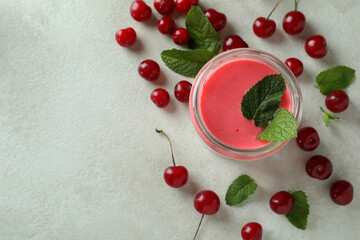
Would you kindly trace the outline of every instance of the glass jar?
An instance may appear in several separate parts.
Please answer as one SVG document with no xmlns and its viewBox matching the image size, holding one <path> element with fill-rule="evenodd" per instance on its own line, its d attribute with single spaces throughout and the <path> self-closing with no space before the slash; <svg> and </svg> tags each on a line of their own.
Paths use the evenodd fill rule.
<svg viewBox="0 0 360 240">
<path fill-rule="evenodd" d="M 287 144 L 287 142 L 277 143 L 270 142 L 269 144 L 255 149 L 245 149 L 235 148 L 224 143 L 212 135 L 204 123 L 201 113 L 199 104 L 201 95 L 203 90 L 203 85 L 207 78 L 208 74 L 222 64 L 237 59 L 250 59 L 259 61 L 266 64 L 282 75 L 285 82 L 290 93 L 291 103 L 291 112 L 297 121 L 299 126 L 302 114 L 302 96 L 300 87 L 296 78 L 288 67 L 279 59 L 273 55 L 261 50 L 246 48 L 239 48 L 219 54 L 204 65 L 197 75 L 194 81 L 190 96 L 189 107 L 191 117 L 194 127 L 201 138 L 210 148 L 223 157 L 240 160 L 253 160 L 263 158 L 273 154 L 279 150 Z"/>
</svg>

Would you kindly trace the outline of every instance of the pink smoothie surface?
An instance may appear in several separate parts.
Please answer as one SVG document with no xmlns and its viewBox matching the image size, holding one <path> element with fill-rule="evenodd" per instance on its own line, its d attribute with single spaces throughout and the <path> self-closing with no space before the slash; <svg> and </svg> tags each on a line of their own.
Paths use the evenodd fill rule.
<svg viewBox="0 0 360 240">
<path fill-rule="evenodd" d="M 248 120 L 243 117 L 241 110 L 241 103 L 244 95 L 254 84 L 261 80 L 266 76 L 272 74 L 278 74 L 277 71 L 268 65 L 259 61 L 250 59 L 236 59 L 224 63 L 212 70 L 207 76 L 202 89 L 200 99 L 200 113 L 203 119 L 205 125 L 212 135 L 225 144 L 235 148 L 246 149 L 255 149 L 266 145 L 270 143 L 255 138 L 263 131 L 264 128 L 256 127 L 253 120 Z M 279 106 L 291 111 L 291 99 L 290 94 L 287 88 Z"/>
</svg>

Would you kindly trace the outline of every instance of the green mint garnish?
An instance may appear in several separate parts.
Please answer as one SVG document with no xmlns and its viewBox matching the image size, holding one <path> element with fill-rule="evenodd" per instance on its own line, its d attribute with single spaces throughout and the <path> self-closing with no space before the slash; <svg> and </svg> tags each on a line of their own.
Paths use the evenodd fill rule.
<svg viewBox="0 0 360 240">
<path fill-rule="evenodd" d="M 201 8 L 197 6 L 193 6 L 189 11 L 186 17 L 186 28 L 188 31 L 190 36 L 190 40 L 188 46 L 192 49 L 202 49 L 211 52 L 215 56 L 219 52 L 221 45 L 221 40 L 219 36 L 206 16 Z"/>
<path fill-rule="evenodd" d="M 239 204 L 245 200 L 256 191 L 257 185 L 253 179 L 252 179 L 247 175 L 242 175 L 233 181 L 233 182 L 229 187 L 225 196 L 226 204 L 232 206 Z"/>
<path fill-rule="evenodd" d="M 279 109 L 275 115 L 275 116 L 271 122 L 257 138 L 263 140 L 263 141 L 278 142 L 282 142 L 287 141 L 292 138 L 296 138 L 297 136 L 297 123 L 292 113 L 283 108 L 279 108 Z"/>
<path fill-rule="evenodd" d="M 241 110 L 245 118 L 250 120 L 254 120 L 256 126 L 261 127 L 266 126 L 269 121 L 274 117 L 274 115 L 278 108 L 282 96 L 286 90 L 286 86 L 284 80 L 280 74 L 275 74 L 267 76 L 253 86 L 244 96 L 241 105 Z"/>
<path fill-rule="evenodd" d="M 193 6 L 188 13 L 186 19 L 186 27 L 190 36 L 188 47 L 194 50 L 179 50 L 175 49 L 162 51 L 161 56 L 163 61 L 170 69 L 179 74 L 188 77 L 195 77 L 201 68 L 212 58 L 219 53 L 221 45 L 221 39 L 199 6 Z"/>
<path fill-rule="evenodd" d="M 307 197 L 305 193 L 303 191 L 299 190 L 300 191 L 290 192 L 290 193 L 293 197 L 295 201 L 294 207 L 286 216 L 290 223 L 291 223 L 296 227 L 300 229 L 305 230 L 307 225 L 307 220 L 309 213 L 309 206 L 307 202 Z"/>
<path fill-rule="evenodd" d="M 332 68 L 331 68 L 320 73 L 316 78 L 317 86 L 322 94 L 327 95 L 332 92 L 336 90 L 343 90 L 347 88 L 353 81 L 355 76 L 355 70 L 345 66 L 337 66 Z"/>
<path fill-rule="evenodd" d="M 195 77 L 199 71 L 203 66 L 206 63 L 213 57 L 212 53 L 204 50 L 181 50 L 174 49 L 170 50 L 166 50 L 161 53 L 161 57 L 163 61 L 170 69 L 179 74 L 188 77 Z"/>
<path fill-rule="evenodd" d="M 330 120 L 337 119 L 338 119 L 340 118 L 336 116 L 327 112 L 321 107 L 320 108 L 323 113 L 323 120 L 326 126 L 328 127 L 330 122 Z"/>
</svg>

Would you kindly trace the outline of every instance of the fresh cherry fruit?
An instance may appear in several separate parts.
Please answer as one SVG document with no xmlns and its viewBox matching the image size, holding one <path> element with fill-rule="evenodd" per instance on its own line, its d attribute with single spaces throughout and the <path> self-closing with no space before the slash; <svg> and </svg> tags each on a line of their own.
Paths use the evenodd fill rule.
<svg viewBox="0 0 360 240">
<path fill-rule="evenodd" d="M 290 212 L 293 208 L 295 203 L 294 199 L 290 193 L 286 191 L 282 191 L 275 193 L 271 198 L 269 204 L 270 202 L 270 206 L 273 211 L 278 214 L 284 215 Z"/>
<path fill-rule="evenodd" d="M 236 35 L 229 35 L 224 39 L 222 47 L 223 49 L 223 51 L 225 51 L 237 48 L 248 48 L 248 45 L 240 36 Z"/>
<path fill-rule="evenodd" d="M 307 53 L 309 56 L 317 59 L 325 57 L 327 53 L 327 45 L 326 40 L 323 36 L 319 35 L 315 35 L 308 38 L 305 43 L 305 49 Z"/>
<path fill-rule="evenodd" d="M 215 192 L 209 190 L 205 190 L 200 192 L 195 196 L 194 203 L 195 208 L 199 213 L 207 215 L 211 215 L 216 214 L 220 207 L 220 200 L 218 196 Z"/>
<path fill-rule="evenodd" d="M 157 11 L 162 15 L 167 15 L 171 14 L 174 10 L 175 8 L 175 4 L 174 0 L 154 0 L 154 6 Z"/>
<path fill-rule="evenodd" d="M 296 77 L 300 76 L 302 74 L 303 70 L 303 64 L 299 59 L 295 58 L 288 58 L 285 62 L 285 63 L 288 67 L 293 73 L 295 76 Z"/>
<path fill-rule="evenodd" d="M 353 191 L 354 193 L 353 187 L 351 183 L 345 180 L 339 180 L 332 185 L 330 191 L 330 196 L 331 198 L 336 204 L 341 205 L 346 205 L 352 202 L 353 198 Z"/>
<path fill-rule="evenodd" d="M 241 235 L 243 239 L 244 240 L 261 240 L 262 238 L 262 227 L 259 223 L 255 222 L 250 222 L 243 226 L 242 230 L 241 231 Z"/>
<path fill-rule="evenodd" d="M 160 74 L 160 68 L 158 64 L 155 61 L 148 59 L 140 63 L 139 68 L 138 66 L 138 71 L 140 75 L 140 76 L 149 81 L 153 81 L 157 80 Z"/>
<path fill-rule="evenodd" d="M 328 94 L 325 100 L 326 107 L 331 111 L 335 113 L 344 112 L 342 111 L 346 110 L 349 105 L 349 98 L 346 92 L 345 92 L 341 90 L 337 90 Z"/>
<path fill-rule="evenodd" d="M 160 19 L 157 24 L 157 27 L 160 33 L 165 34 L 172 34 L 175 29 L 175 23 L 173 19 L 169 17 L 164 17 Z"/>
<path fill-rule="evenodd" d="M 133 1 L 130 7 L 130 13 L 134 20 L 139 21 L 146 21 L 151 17 L 152 11 L 151 9 L 144 1 L 140 0 L 137 0 Z"/>
<path fill-rule="evenodd" d="M 172 36 L 174 42 L 178 45 L 185 45 L 189 42 L 189 38 L 190 38 L 189 34 L 187 30 L 183 28 L 180 28 L 176 29 Z"/>
<path fill-rule="evenodd" d="M 178 11 L 186 14 L 191 8 L 193 6 L 197 6 L 199 4 L 199 0 L 176 0 L 175 5 L 175 6 Z"/>
<path fill-rule="evenodd" d="M 317 179 L 324 180 L 330 177 L 333 169 L 332 164 L 329 159 L 323 156 L 319 155 L 315 155 L 308 160 L 305 167 L 306 171 L 309 176 Z"/>
<path fill-rule="evenodd" d="M 218 12 L 215 10 L 211 8 L 206 10 L 205 9 L 204 13 L 209 20 L 213 27 L 214 27 L 215 31 L 219 31 L 224 28 L 227 22 L 227 19 L 225 14 Z"/>
<path fill-rule="evenodd" d="M 151 100 L 155 103 L 157 107 L 162 108 L 166 107 L 168 104 L 170 100 L 170 98 L 169 94 L 166 90 L 161 88 L 156 88 L 158 89 L 153 90 L 150 97 L 151 97 Z"/>
<path fill-rule="evenodd" d="M 301 33 L 303 31 L 306 21 L 304 14 L 299 11 L 295 11 L 297 10 L 293 11 L 292 11 L 286 14 L 283 20 L 283 28 L 287 34 L 294 35 Z"/>
<path fill-rule="evenodd" d="M 133 45 L 136 41 L 136 33 L 134 29 L 130 27 L 129 28 L 123 29 L 120 30 L 116 32 L 115 38 L 118 44 L 123 47 L 129 47 Z"/>
<path fill-rule="evenodd" d="M 181 81 L 176 84 L 174 90 L 174 94 L 177 100 L 181 102 L 188 102 L 189 100 L 190 93 L 192 85 L 190 82 L 183 80 L 185 81 Z"/>
<path fill-rule="evenodd" d="M 320 140 L 319 136 L 317 132 L 314 128 L 310 127 L 304 127 L 298 131 L 298 135 L 296 139 L 298 146 L 302 149 L 306 151 L 312 151 L 316 149 L 319 145 L 320 144 Z"/>
<path fill-rule="evenodd" d="M 271 37 L 274 33 L 276 28 L 276 24 L 274 20 L 263 18 L 265 17 L 258 17 L 254 22 L 253 26 L 253 30 L 256 35 L 261 38 L 267 38 Z"/>
</svg>

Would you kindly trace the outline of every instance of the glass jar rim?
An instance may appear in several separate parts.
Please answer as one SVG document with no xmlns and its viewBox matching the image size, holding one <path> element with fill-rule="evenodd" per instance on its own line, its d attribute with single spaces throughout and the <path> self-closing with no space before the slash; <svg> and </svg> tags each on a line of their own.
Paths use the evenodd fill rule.
<svg viewBox="0 0 360 240">
<path fill-rule="evenodd" d="M 258 148 L 250 149 L 241 149 L 230 146 L 222 142 L 213 135 L 204 123 L 200 112 L 199 101 L 199 95 L 201 95 L 202 87 L 208 73 L 218 64 L 230 59 L 242 59 L 242 58 L 258 60 L 270 66 L 283 76 L 290 93 L 291 101 L 291 112 L 293 114 L 299 125 L 302 117 L 302 96 L 300 87 L 298 81 L 291 71 L 280 59 L 269 53 L 262 50 L 251 48 L 239 48 L 224 52 L 216 56 L 204 65 L 195 78 L 190 95 L 189 106 L 191 118 L 196 130 L 204 142 L 217 153 L 225 157 L 240 160 L 252 160 L 262 158 L 272 154 L 281 149 L 288 142 L 278 143 L 270 143 Z"/>
</svg>

